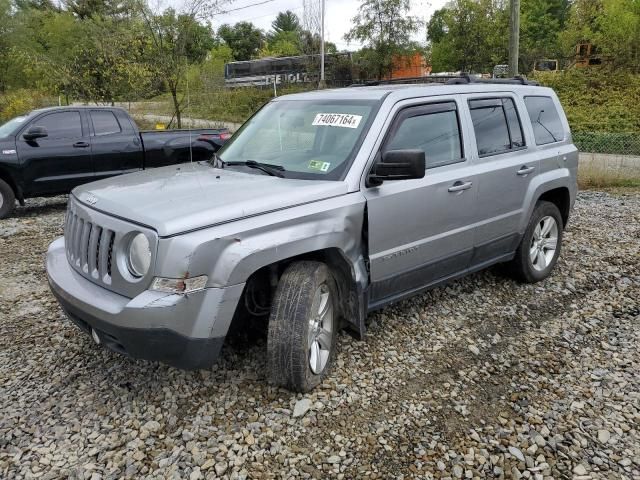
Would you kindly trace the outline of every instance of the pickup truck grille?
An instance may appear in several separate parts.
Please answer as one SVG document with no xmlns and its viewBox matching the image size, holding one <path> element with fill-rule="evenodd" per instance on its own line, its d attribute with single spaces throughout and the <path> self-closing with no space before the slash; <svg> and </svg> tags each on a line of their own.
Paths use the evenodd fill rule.
<svg viewBox="0 0 640 480">
<path fill-rule="evenodd" d="M 77 269 L 106 284 L 110 284 L 112 276 L 112 258 L 115 232 L 82 218 L 69 210 L 67 214 L 65 226 L 65 241 L 69 262 Z"/>
</svg>

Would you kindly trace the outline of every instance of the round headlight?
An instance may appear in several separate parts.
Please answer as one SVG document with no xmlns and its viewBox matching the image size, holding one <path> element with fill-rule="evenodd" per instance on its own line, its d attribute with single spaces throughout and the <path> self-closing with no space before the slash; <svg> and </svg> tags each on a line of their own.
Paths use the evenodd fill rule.
<svg viewBox="0 0 640 480">
<path fill-rule="evenodd" d="M 128 267 L 131 274 L 136 277 L 141 277 L 147 274 L 149 270 L 151 261 L 151 254 L 149 242 L 145 234 L 139 233 L 130 241 L 128 256 Z"/>
</svg>

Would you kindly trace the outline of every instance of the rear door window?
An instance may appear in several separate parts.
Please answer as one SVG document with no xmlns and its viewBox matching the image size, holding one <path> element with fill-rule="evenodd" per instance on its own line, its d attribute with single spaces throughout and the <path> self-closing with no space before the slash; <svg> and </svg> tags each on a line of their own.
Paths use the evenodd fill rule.
<svg viewBox="0 0 640 480">
<path fill-rule="evenodd" d="M 525 147 L 521 124 L 513 99 L 509 98 L 492 98 L 488 99 L 469 100 L 469 106 L 476 138 L 478 153 L 481 157 L 503 153 Z"/>
<path fill-rule="evenodd" d="M 90 114 L 96 136 L 107 135 L 121 132 L 121 128 L 119 123 L 113 112 L 107 111 L 92 110 Z"/>
<path fill-rule="evenodd" d="M 559 115 L 552 98 L 543 96 L 526 96 L 524 100 L 533 128 L 535 140 L 537 145 L 543 145 L 564 140 L 564 129 Z"/>
</svg>

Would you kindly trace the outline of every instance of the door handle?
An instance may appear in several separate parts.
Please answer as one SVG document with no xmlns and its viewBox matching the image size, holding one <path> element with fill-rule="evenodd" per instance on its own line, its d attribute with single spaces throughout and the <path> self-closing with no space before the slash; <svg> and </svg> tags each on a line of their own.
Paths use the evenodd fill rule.
<svg viewBox="0 0 640 480">
<path fill-rule="evenodd" d="M 529 167 L 525 165 L 520 168 L 521 169 L 517 171 L 517 175 L 521 176 L 525 176 L 531 173 L 535 170 L 535 166 L 533 166 Z"/>
<path fill-rule="evenodd" d="M 470 189 L 472 185 L 472 182 L 465 182 L 457 181 L 452 186 L 448 188 L 448 192 L 455 193 L 455 192 L 459 192 Z"/>
<path fill-rule="evenodd" d="M 75 148 L 86 148 L 90 146 L 90 144 L 86 142 L 77 142 L 73 144 L 74 149 Z"/>
</svg>

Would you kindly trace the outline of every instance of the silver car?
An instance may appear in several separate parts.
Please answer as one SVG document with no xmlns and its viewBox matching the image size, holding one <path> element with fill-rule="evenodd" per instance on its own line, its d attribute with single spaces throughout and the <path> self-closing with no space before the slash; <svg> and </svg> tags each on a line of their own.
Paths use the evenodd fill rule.
<svg viewBox="0 0 640 480">
<path fill-rule="evenodd" d="M 247 121 L 213 160 L 134 173 L 77 187 L 69 198 L 64 237 L 53 241 L 47 255 L 47 271 L 52 291 L 72 321 L 92 336 L 95 342 L 132 357 L 161 361 L 184 369 L 207 368 L 216 361 L 231 324 L 249 316 L 268 325 L 267 355 L 270 381 L 296 391 L 307 391 L 319 384 L 330 369 L 337 335 L 343 328 L 360 339 L 365 335 L 367 313 L 443 283 L 500 262 L 520 281 L 537 282 L 550 275 L 560 252 L 562 235 L 575 199 L 578 157 L 562 107 L 553 91 L 521 80 L 486 82 L 468 80 L 457 85 L 380 86 L 327 90 L 275 98 Z"/>
</svg>

